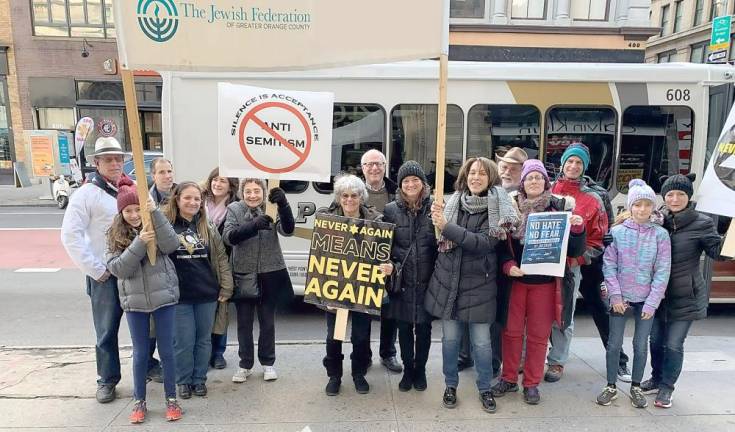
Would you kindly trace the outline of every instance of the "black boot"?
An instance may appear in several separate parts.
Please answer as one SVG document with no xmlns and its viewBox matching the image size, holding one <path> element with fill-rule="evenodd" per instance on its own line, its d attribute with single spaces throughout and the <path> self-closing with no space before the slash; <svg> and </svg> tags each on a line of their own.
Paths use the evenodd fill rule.
<svg viewBox="0 0 735 432">
<path fill-rule="evenodd" d="M 427 382 L 425 370 L 425 366 L 419 366 L 417 365 L 415 369 L 414 374 L 413 385 L 415 390 L 420 391 L 425 391 L 427 388 Z"/>
<path fill-rule="evenodd" d="M 334 396 L 338 394 L 341 386 L 341 379 L 343 372 L 343 367 L 342 362 L 344 357 L 340 352 L 335 350 L 336 346 L 330 346 L 329 341 L 327 344 L 327 356 L 324 357 L 323 364 L 326 368 L 329 381 L 325 389 L 325 393 L 329 396 Z"/>
<path fill-rule="evenodd" d="M 364 375 L 353 375 L 353 380 L 357 393 L 361 394 L 365 394 L 369 393 L 370 388 L 368 383 L 366 380 Z"/>
<path fill-rule="evenodd" d="M 408 367 L 410 365 L 404 362 L 404 367 L 402 379 L 400 381 L 398 387 L 401 392 L 405 392 L 410 391 L 414 383 L 414 371 L 412 367 Z"/>
<path fill-rule="evenodd" d="M 326 386 L 325 391 L 327 396 L 335 396 L 339 393 L 341 384 L 341 378 L 337 377 L 330 377 L 329 380 L 328 384 Z"/>
</svg>

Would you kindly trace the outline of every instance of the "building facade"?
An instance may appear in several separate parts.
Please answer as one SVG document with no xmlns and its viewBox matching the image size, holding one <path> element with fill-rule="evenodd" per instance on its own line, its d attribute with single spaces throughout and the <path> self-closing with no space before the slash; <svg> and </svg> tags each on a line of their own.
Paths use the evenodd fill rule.
<svg viewBox="0 0 735 432">
<path fill-rule="evenodd" d="M 659 30 L 649 22 L 650 0 L 452 0 L 450 17 L 450 60 L 532 62 L 628 62 L 639 63 L 644 61 L 645 41 Z"/>
<path fill-rule="evenodd" d="M 735 14 L 735 1 L 731 0 L 712 1 L 708 0 L 651 0 L 651 24 L 660 28 L 660 32 L 648 41 L 646 53 L 646 62 L 652 63 L 675 62 L 684 62 L 705 63 L 709 53 L 708 49 L 710 38 L 712 21 L 714 17 Z M 732 43 L 726 57 L 730 61 L 735 60 L 735 53 Z"/>
</svg>

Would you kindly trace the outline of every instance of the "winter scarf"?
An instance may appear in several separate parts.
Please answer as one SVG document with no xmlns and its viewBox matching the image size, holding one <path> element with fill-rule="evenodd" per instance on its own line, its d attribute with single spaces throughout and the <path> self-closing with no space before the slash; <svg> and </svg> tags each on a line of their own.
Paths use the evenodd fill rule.
<svg viewBox="0 0 735 432">
<path fill-rule="evenodd" d="M 227 207 L 226 202 L 228 200 L 223 200 L 217 205 L 213 199 L 206 201 L 206 209 L 208 218 L 215 226 L 219 226 L 221 222 L 225 219 Z"/>
<path fill-rule="evenodd" d="M 448 223 L 457 223 L 460 205 L 464 211 L 474 214 L 484 211 L 488 211 L 489 236 L 503 240 L 507 239 L 507 233 L 511 233 L 520 222 L 511 199 L 505 190 L 498 186 L 490 187 L 486 196 L 478 196 L 472 195 L 467 192 L 455 192 L 448 200 L 445 206 L 444 215 Z M 439 251 L 444 252 L 457 246 L 442 236 L 439 240 Z"/>
<path fill-rule="evenodd" d="M 118 188 L 113 184 L 109 182 L 97 171 L 89 174 L 88 181 L 101 189 L 113 198 L 117 198 Z M 123 177 L 126 177 L 123 173 Z"/>
<path fill-rule="evenodd" d="M 552 195 L 548 189 L 539 196 L 533 199 L 529 199 L 520 194 L 518 196 L 518 206 L 520 213 L 520 224 L 517 230 L 512 233 L 512 237 L 519 240 L 520 244 L 524 244 L 526 225 L 529 214 L 541 212 L 545 211 L 550 205 Z"/>
</svg>

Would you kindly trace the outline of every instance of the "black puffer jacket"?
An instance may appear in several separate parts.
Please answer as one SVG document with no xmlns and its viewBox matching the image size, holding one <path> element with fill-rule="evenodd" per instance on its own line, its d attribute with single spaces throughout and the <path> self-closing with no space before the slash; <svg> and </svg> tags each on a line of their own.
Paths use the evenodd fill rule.
<svg viewBox="0 0 735 432">
<path fill-rule="evenodd" d="M 438 254 L 434 270 L 425 299 L 425 308 L 432 316 L 446 320 L 457 320 L 472 323 L 490 323 L 495 321 L 497 288 L 496 282 L 497 260 L 495 249 L 498 240 L 489 236 L 488 215 L 485 210 L 472 215 L 460 207 L 456 223 L 448 223 L 441 234 L 456 244 L 454 248 Z"/>
<path fill-rule="evenodd" d="M 428 188 L 425 188 L 426 193 L 419 211 L 415 214 L 408 209 L 400 194 L 396 195 L 396 199 L 385 207 L 382 221 L 395 224 L 391 258 L 394 265 L 394 277 L 401 277 L 401 293 L 391 294 L 390 301 L 385 307 L 387 318 L 416 323 L 423 323 L 431 321 L 431 317 L 424 309 L 425 294 L 434 269 L 437 252 L 437 247 L 433 224 L 429 216 L 432 202 L 428 195 Z"/>
<path fill-rule="evenodd" d="M 698 320 L 706 317 L 709 300 L 709 291 L 700 270 L 700 257 L 703 252 L 713 259 L 724 260 L 720 255 L 722 239 L 715 229 L 714 223 L 710 217 L 696 211 L 692 202 L 684 211 L 673 213 L 664 209 L 664 227 L 669 232 L 671 239 L 671 273 L 664 299 L 658 309 L 658 314 L 662 314 L 668 320 Z"/>
</svg>

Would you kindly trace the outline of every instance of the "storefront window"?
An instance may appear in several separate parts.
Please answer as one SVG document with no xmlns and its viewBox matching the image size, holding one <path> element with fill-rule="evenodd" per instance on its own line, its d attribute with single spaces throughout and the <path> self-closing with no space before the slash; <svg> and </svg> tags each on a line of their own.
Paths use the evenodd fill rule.
<svg viewBox="0 0 735 432">
<path fill-rule="evenodd" d="M 613 153 L 617 128 L 617 119 L 613 109 L 605 107 L 590 107 L 578 108 L 556 107 L 548 111 L 546 118 L 546 166 L 551 176 L 557 176 L 561 169 L 560 163 L 562 154 L 571 143 L 580 142 L 588 146 L 591 157 L 590 165 L 584 173 L 595 181 L 607 188 L 611 186 Z"/>
<path fill-rule="evenodd" d="M 450 7 L 450 18 L 484 18 L 485 14 L 485 0 L 451 0 Z"/>
<path fill-rule="evenodd" d="M 39 129 L 73 130 L 75 126 L 75 117 L 73 108 L 38 108 L 36 109 L 38 116 L 38 125 Z"/>
<path fill-rule="evenodd" d="M 125 151 L 130 151 L 129 139 L 128 139 L 126 118 L 124 109 L 113 109 L 85 107 L 80 107 L 79 112 L 80 118 L 85 117 L 93 118 L 95 126 L 86 139 L 84 149 L 87 156 L 91 155 L 94 151 L 94 144 L 98 137 L 115 137 L 121 144 Z"/>
</svg>

